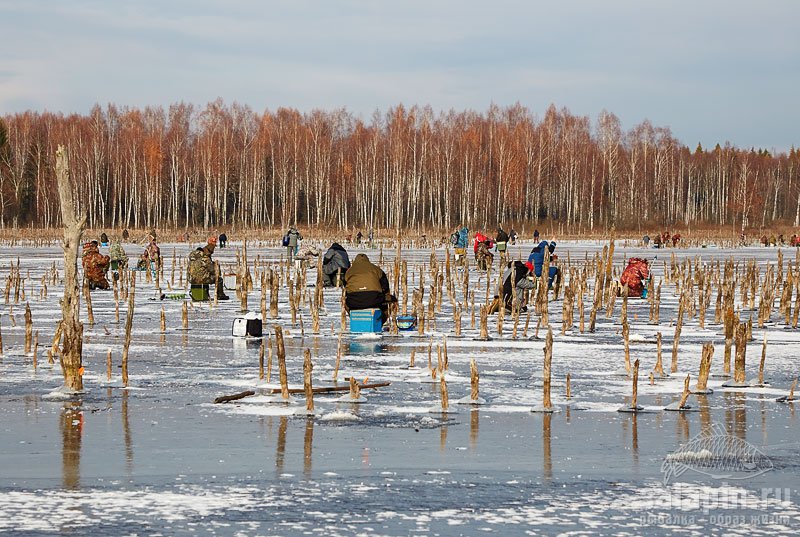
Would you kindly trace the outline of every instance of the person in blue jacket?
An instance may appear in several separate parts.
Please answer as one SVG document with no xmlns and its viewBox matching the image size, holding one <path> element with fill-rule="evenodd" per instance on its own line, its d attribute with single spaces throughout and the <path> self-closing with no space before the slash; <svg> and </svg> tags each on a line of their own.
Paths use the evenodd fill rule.
<svg viewBox="0 0 800 537">
<path fill-rule="evenodd" d="M 534 272 L 537 277 L 541 277 L 545 255 L 545 251 L 549 251 L 551 256 L 551 260 L 548 273 L 548 289 L 552 288 L 554 280 L 559 276 L 559 271 L 558 267 L 554 265 L 554 261 L 555 257 L 553 253 L 556 247 L 555 241 L 549 242 L 542 239 L 532 250 L 529 256 L 528 261 L 534 265 Z M 537 229 L 534 233 L 534 241 L 539 240 L 539 233 Z"/>
<path fill-rule="evenodd" d="M 466 249 L 468 244 L 469 234 L 469 230 L 467 227 L 463 227 L 454 231 L 450 238 L 451 243 L 454 247 L 455 259 L 456 263 L 463 264 L 466 260 Z"/>
</svg>

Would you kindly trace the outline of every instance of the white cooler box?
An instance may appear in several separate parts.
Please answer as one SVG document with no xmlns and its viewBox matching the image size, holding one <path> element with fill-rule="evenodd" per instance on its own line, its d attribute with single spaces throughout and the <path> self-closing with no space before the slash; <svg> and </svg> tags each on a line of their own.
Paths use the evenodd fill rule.
<svg viewBox="0 0 800 537">
<path fill-rule="evenodd" d="M 232 335 L 236 337 L 262 337 L 263 328 L 262 321 L 259 315 L 253 312 L 249 312 L 243 316 L 235 318 L 232 325 Z"/>
</svg>

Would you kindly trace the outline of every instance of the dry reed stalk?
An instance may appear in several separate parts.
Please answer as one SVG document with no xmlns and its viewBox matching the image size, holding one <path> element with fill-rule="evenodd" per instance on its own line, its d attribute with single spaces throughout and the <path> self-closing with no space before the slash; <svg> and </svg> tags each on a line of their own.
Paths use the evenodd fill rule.
<svg viewBox="0 0 800 537">
<path fill-rule="evenodd" d="M 189 328 L 188 307 L 187 302 L 183 302 L 182 307 L 182 327 L 184 330 L 188 330 Z"/>
<path fill-rule="evenodd" d="M 732 307 L 727 307 L 725 310 L 723 319 L 724 327 L 724 336 L 725 340 L 723 360 L 723 373 L 725 376 L 729 376 L 731 371 L 731 355 L 734 339 L 735 327 L 739 325 Z"/>
<path fill-rule="evenodd" d="M 655 375 L 657 375 L 662 379 L 665 375 L 663 368 L 662 355 L 662 333 L 658 331 L 657 336 L 657 361 L 653 371 Z"/>
<path fill-rule="evenodd" d="M 489 340 L 488 325 L 488 308 L 484 305 L 480 305 L 480 340 Z"/>
<path fill-rule="evenodd" d="M 624 351 L 625 367 L 626 375 L 630 376 L 631 370 L 630 354 L 629 335 L 629 327 L 626 321 L 622 327 L 623 342 L 624 346 Z"/>
<path fill-rule="evenodd" d="M 475 330 L 475 292 L 469 294 L 470 300 L 470 317 L 469 326 L 470 330 Z"/>
<path fill-rule="evenodd" d="M 345 300 L 345 294 L 343 290 L 340 297 L 340 305 L 341 309 L 340 314 L 340 333 L 344 332 L 347 326 L 346 320 L 347 318 L 347 308 Z"/>
<path fill-rule="evenodd" d="M 160 332 L 165 334 L 166 330 L 166 319 L 164 307 L 162 305 L 160 312 Z"/>
<path fill-rule="evenodd" d="M 471 401 L 477 401 L 479 398 L 479 375 L 477 365 L 475 359 L 471 357 L 470 366 L 470 380 L 471 388 L 470 397 Z"/>
<path fill-rule="evenodd" d="M 412 348 L 409 363 L 409 368 L 414 368 L 415 366 L 415 360 L 416 348 Z"/>
<path fill-rule="evenodd" d="M 269 269 L 270 303 L 270 314 L 271 318 L 276 319 L 278 315 L 279 281 L 279 277 L 272 268 Z"/>
<path fill-rule="evenodd" d="M 737 328 L 736 333 L 736 349 L 734 367 L 734 382 L 737 384 L 744 384 L 746 381 L 745 374 L 746 356 L 747 334 L 747 323 L 740 323 Z"/>
<path fill-rule="evenodd" d="M 265 345 L 263 339 L 262 340 L 259 349 L 259 380 L 264 380 L 265 376 L 264 366 L 265 364 Z"/>
<path fill-rule="evenodd" d="M 654 301 L 655 305 L 654 317 L 653 324 L 658 325 L 660 321 L 660 309 L 661 287 L 661 283 L 660 281 L 656 289 Z"/>
<path fill-rule="evenodd" d="M 26 303 L 26 307 L 24 315 L 25 325 L 25 344 L 24 351 L 26 355 L 30 354 L 31 350 L 32 336 L 32 316 L 30 308 L 28 303 Z"/>
<path fill-rule="evenodd" d="M 341 331 L 338 338 L 337 347 L 337 353 L 336 358 L 333 375 L 333 381 L 336 382 L 338 378 L 338 372 L 342 355 L 342 335 Z"/>
<path fill-rule="evenodd" d="M 767 347 L 767 335 L 765 331 L 763 340 L 761 357 L 760 361 L 758 377 L 758 384 L 763 386 L 764 382 L 764 372 L 766 355 Z"/>
<path fill-rule="evenodd" d="M 134 300 L 135 294 L 132 287 L 132 289 L 129 295 L 125 327 L 125 332 L 122 356 L 122 378 L 123 386 L 127 387 L 129 379 L 128 376 L 128 366 L 129 348 L 131 340 L 131 334 L 134 311 Z"/>
<path fill-rule="evenodd" d="M 271 383 L 271 376 L 273 357 L 273 348 L 272 343 L 271 336 L 267 336 L 267 352 L 266 375 L 266 383 Z"/>
<path fill-rule="evenodd" d="M 107 358 L 106 362 L 107 368 L 107 381 L 111 382 L 112 376 L 112 353 L 111 349 L 107 349 Z"/>
<path fill-rule="evenodd" d="M 354 376 L 349 377 L 349 395 L 351 400 L 356 400 L 360 399 L 360 387 Z"/>
<path fill-rule="evenodd" d="M 275 331 L 277 354 L 281 391 L 281 398 L 285 401 L 289 400 L 288 380 L 286 368 L 286 361 L 283 331 L 282 327 L 277 325 L 274 327 Z"/>
<path fill-rule="evenodd" d="M 566 376 L 566 382 L 565 380 L 566 388 L 566 398 L 569 399 L 571 398 L 571 376 L 569 372 L 568 372 Z"/>
<path fill-rule="evenodd" d="M 638 359 L 634 361 L 633 368 L 632 393 L 631 408 L 638 409 L 638 378 L 640 361 Z"/>
<path fill-rule="evenodd" d="M 714 347 L 712 343 L 703 344 L 702 353 L 699 371 L 698 378 L 695 390 L 697 392 L 703 392 L 707 391 L 707 382 L 711 366 L 712 359 L 714 352 Z"/>
<path fill-rule="evenodd" d="M 672 348 L 671 365 L 670 372 L 675 374 L 678 370 L 678 350 L 682 327 L 684 312 L 684 307 L 683 300 L 681 300 L 679 306 L 678 314 Z"/>
<path fill-rule="evenodd" d="M 690 380 L 690 375 L 687 374 L 686 378 L 685 378 L 683 391 L 681 397 L 677 406 L 678 409 L 685 409 L 687 400 L 690 394 L 689 386 Z"/>
<path fill-rule="evenodd" d="M 306 404 L 306 412 L 313 412 L 314 410 L 312 376 L 313 365 L 311 359 L 311 350 L 306 348 L 304 351 L 304 363 L 303 367 L 304 375 L 304 388 Z"/>
<path fill-rule="evenodd" d="M 528 333 L 531 315 L 531 309 L 533 308 L 529 308 L 526 313 L 526 319 L 523 331 L 523 337 L 526 338 L 528 337 Z"/>
<path fill-rule="evenodd" d="M 440 375 L 440 384 L 441 406 L 443 412 L 449 410 L 449 399 L 446 380 L 444 375 Z"/>
<path fill-rule="evenodd" d="M 552 409 L 551 394 L 551 372 L 552 352 L 553 338 L 552 329 L 548 327 L 548 332 L 546 338 L 544 350 L 543 383 L 543 406 L 546 411 Z"/>
<path fill-rule="evenodd" d="M 34 340 L 32 360 L 34 371 L 38 368 L 38 346 L 39 345 L 38 338 L 38 329 L 34 334 Z"/>
</svg>

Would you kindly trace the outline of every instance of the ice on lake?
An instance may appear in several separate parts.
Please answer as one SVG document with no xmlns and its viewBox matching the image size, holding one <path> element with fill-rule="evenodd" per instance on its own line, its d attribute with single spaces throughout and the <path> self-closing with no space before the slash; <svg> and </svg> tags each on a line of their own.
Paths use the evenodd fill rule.
<svg viewBox="0 0 800 537">
<path fill-rule="evenodd" d="M 374 336 L 343 335 L 338 386 L 347 386 L 346 378 L 391 385 L 362 392 L 364 401 L 354 405 L 340 392 L 316 394 L 314 416 L 305 415 L 303 393 L 292 394 L 293 403 L 268 404 L 279 377 L 274 363 L 269 384 L 258 378 L 259 341 L 232 338 L 230 325 L 241 309 L 233 291 L 229 302 L 190 305 L 188 330 L 180 330 L 182 300 L 150 300 L 158 295 L 139 273 L 130 360 L 130 387 L 122 388 L 119 365 L 124 333 L 124 304 L 117 324 L 112 291 L 92 293 L 95 325 L 89 326 L 84 309 L 84 395 L 60 394 L 61 368 L 46 362 L 59 314 L 60 282 L 49 286 L 46 300 L 40 299 L 41 281 L 54 262 L 63 269 L 60 247 L 20 247 L 0 249 L 2 282 L 18 259 L 39 342 L 38 369 L 24 352 L 24 301 L 0 300 L 3 353 L 0 368 L 0 531 L 17 535 L 83 534 L 88 535 L 298 535 L 313 532 L 334 535 L 612 534 L 783 535 L 800 525 L 800 448 L 795 405 L 777 403 L 800 371 L 800 330 L 787 329 L 776 311 L 765 328 L 754 327 L 747 354 L 747 379 L 756 378 L 764 332 L 768 339 L 766 386 L 744 390 L 722 387 L 723 327 L 713 324 L 713 299 L 702 330 L 696 317 L 684 320 L 677 373 L 651 384 L 646 377 L 656 363 L 656 332 L 662 332 L 664 367 L 668 371 L 678 302 L 674 285 L 662 285 L 661 324 L 649 325 L 649 303 L 634 298 L 629 301 L 631 360 L 640 359 L 638 403 L 646 412 L 618 414 L 617 409 L 630 403 L 632 380 L 615 374 L 624 366 L 618 298 L 613 319 L 600 312 L 595 333 L 580 333 L 577 325 L 561 335 L 562 299 L 550 303 L 549 316 L 553 328 L 552 401 L 558 413 L 531 413 L 542 404 L 543 331 L 535 338 L 535 314 L 526 334 L 506 319 L 502 337 L 496 334 L 495 315 L 489 320 L 490 341 L 477 341 L 467 306 L 462 314 L 462 338 L 455 337 L 452 305 L 446 293 L 433 325 L 421 339 L 416 331 Z M 664 485 L 662 467 L 665 458 L 714 425 L 761 451 L 773 463 L 770 472 L 740 480 L 711 477 L 689 468 L 678 480 Z M 314 386 L 332 386 L 340 319 L 340 291 L 326 288 L 319 334 L 313 334 L 308 299 L 301 309 L 303 328 L 292 324 L 287 291 L 282 286 L 278 318 L 265 323 L 284 327 L 290 388 L 302 388 L 304 348 L 312 351 Z M 626 256 L 648 257 L 659 279 L 674 252 L 677 260 L 757 259 L 762 271 L 777 260 L 776 248 L 645 250 L 617 245 L 616 268 Z M 695 383 L 703 343 L 715 344 L 709 395 L 690 395 L 693 412 L 664 412 L 680 396 L 686 372 Z M 430 382 L 429 357 L 434 368 L 446 335 L 450 412 L 441 412 L 441 382 Z M 577 267 L 602 249 L 602 242 L 559 243 L 557 254 Z M 403 250 L 411 290 L 418 285 L 420 265 L 430 263 L 430 249 Z M 469 283 L 479 305 L 496 286 L 497 260 L 490 281 L 472 266 Z M 279 261 L 283 248 L 251 244 L 247 255 L 264 267 Z M 474 358 L 479 368 L 481 405 L 456 405 L 470 396 L 470 360 Z M 188 254 L 188 244 L 166 244 L 164 278 L 169 281 L 173 248 L 179 260 Z M 213 405 L 213 398 L 252 389 L 257 395 L 227 404 Z M 232 248 L 218 250 L 217 256 L 231 273 L 236 251 Z M 390 274 L 395 249 L 383 250 L 383 267 Z M 510 255 L 527 257 L 531 244 L 516 244 Z M 259 309 L 259 275 L 248 305 Z M 113 380 L 106 379 L 106 353 L 112 350 Z M 377 263 L 381 251 L 350 248 L 351 254 L 361 250 Z M 158 321 L 164 308 L 168 330 L 161 334 Z M 572 398 L 565 397 L 566 373 L 570 373 Z M 425 303 L 430 297 L 431 274 L 426 273 Z M 784 265 L 794 260 L 794 250 L 786 249 Z M 416 368 L 408 366 L 414 348 Z"/>
</svg>

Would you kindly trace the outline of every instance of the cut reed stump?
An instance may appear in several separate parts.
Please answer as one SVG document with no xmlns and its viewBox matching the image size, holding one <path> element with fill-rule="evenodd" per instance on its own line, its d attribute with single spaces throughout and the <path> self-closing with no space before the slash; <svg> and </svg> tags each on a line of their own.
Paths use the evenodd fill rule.
<svg viewBox="0 0 800 537">
<path fill-rule="evenodd" d="M 343 401 L 356 404 L 366 402 L 366 398 L 361 395 L 362 384 L 360 386 L 353 375 L 347 379 L 349 383 L 348 386 L 338 387 L 333 387 L 337 389 L 332 391 L 348 391 L 348 393 L 339 399 Z"/>
<path fill-rule="evenodd" d="M 759 371 L 757 379 L 750 382 L 750 387 L 764 387 L 769 385 L 769 383 L 766 383 L 764 379 L 765 364 L 767 345 L 767 335 L 765 332 L 763 341 L 761 357 L 759 367 Z"/>
<path fill-rule="evenodd" d="M 479 337 L 474 339 L 481 341 L 488 341 L 492 339 L 489 335 L 488 328 L 488 307 L 484 305 L 480 305 L 480 333 Z"/>
<path fill-rule="evenodd" d="M 672 411 L 691 411 L 695 409 L 687 404 L 688 398 L 691 392 L 689 388 L 690 380 L 690 375 L 687 374 L 686 378 L 685 378 L 683 391 L 679 400 L 665 407 L 665 410 Z"/>
<path fill-rule="evenodd" d="M 746 380 L 746 374 L 745 370 L 746 362 L 746 349 L 748 337 L 748 323 L 742 322 L 737 325 L 735 337 L 736 345 L 734 368 L 734 372 L 733 379 L 723 383 L 722 387 L 730 387 L 745 388 L 750 386 Z"/>
<path fill-rule="evenodd" d="M 552 413 L 556 410 L 551 401 L 551 371 L 552 353 L 553 337 L 552 330 L 549 326 L 545 342 L 544 353 L 543 376 L 543 398 L 542 405 L 534 407 L 530 410 L 534 412 Z"/>
<path fill-rule="evenodd" d="M 24 315 L 25 325 L 25 340 L 24 353 L 29 356 L 31 352 L 32 338 L 32 316 L 30 308 L 28 303 L 26 303 L 26 307 Z"/>
<path fill-rule="evenodd" d="M 283 328 L 277 325 L 274 327 L 275 333 L 280 385 L 280 397 L 271 399 L 269 402 L 278 403 L 293 403 L 288 386 L 288 379 L 286 367 L 286 361 Z"/>
<path fill-rule="evenodd" d="M 111 382 L 112 376 L 112 353 L 111 349 L 108 349 L 107 354 L 107 381 Z"/>
<path fill-rule="evenodd" d="M 128 307 L 125 325 L 125 332 L 122 356 L 122 378 L 123 386 L 127 387 L 129 382 L 128 373 L 128 361 L 131 338 L 132 325 L 134 313 L 134 302 L 135 294 L 133 288 L 132 288 L 129 294 L 128 303 Z"/>
<path fill-rule="evenodd" d="M 777 402 L 788 403 L 792 403 L 795 401 L 794 392 L 796 387 L 798 383 L 798 379 L 796 377 L 791 388 L 788 396 L 782 396 L 776 399 Z"/>
<path fill-rule="evenodd" d="M 656 376 L 660 378 L 667 376 L 663 370 L 662 351 L 662 333 L 658 331 L 657 336 L 657 359 L 656 364 L 653 371 L 653 376 Z"/>
<path fill-rule="evenodd" d="M 440 375 L 440 385 L 441 407 L 441 411 L 444 413 L 449 412 L 449 398 L 446 380 L 444 375 Z"/>
<path fill-rule="evenodd" d="M 638 384 L 639 362 L 638 358 L 633 364 L 632 387 L 632 394 L 630 406 L 619 407 L 618 412 L 635 413 L 644 409 L 638 405 Z"/>
<path fill-rule="evenodd" d="M 707 383 L 711 366 L 712 359 L 714 352 L 714 347 L 712 343 L 703 344 L 702 353 L 697 383 L 694 390 L 690 393 L 697 394 L 709 394 L 714 392 L 707 387 Z"/>
<path fill-rule="evenodd" d="M 462 398 L 457 401 L 457 404 L 463 404 L 480 405 L 487 404 L 485 400 L 479 396 L 479 375 L 477 365 L 475 360 L 473 357 L 470 362 L 470 384 L 471 388 L 469 396 Z"/>
<path fill-rule="evenodd" d="M 311 360 L 311 353 L 310 349 L 304 349 L 304 363 L 303 367 L 304 375 L 304 386 L 303 386 L 306 404 L 305 409 L 300 409 L 294 413 L 312 416 L 310 415 L 315 415 L 313 396 L 314 395 L 312 383 L 312 378 L 313 364 Z"/>
<path fill-rule="evenodd" d="M 264 363 L 265 357 L 265 343 L 263 339 L 262 340 L 259 349 L 259 380 L 263 381 L 265 378 L 265 372 L 264 368 L 265 362 Z"/>
</svg>

